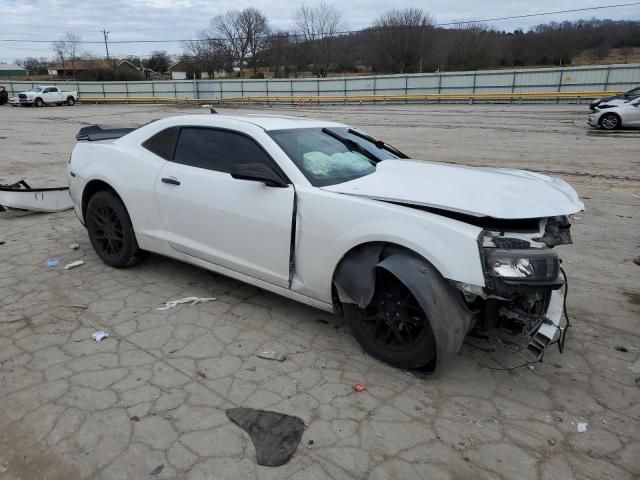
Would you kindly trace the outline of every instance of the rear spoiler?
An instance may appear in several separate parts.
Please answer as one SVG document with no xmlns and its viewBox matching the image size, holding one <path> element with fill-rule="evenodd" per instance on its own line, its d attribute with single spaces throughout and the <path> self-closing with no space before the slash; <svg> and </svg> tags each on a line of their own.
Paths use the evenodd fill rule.
<svg viewBox="0 0 640 480">
<path fill-rule="evenodd" d="M 96 141 L 121 138 L 137 129 L 139 127 L 109 127 L 97 125 L 91 125 L 80 129 L 76 136 L 76 141 Z"/>
</svg>

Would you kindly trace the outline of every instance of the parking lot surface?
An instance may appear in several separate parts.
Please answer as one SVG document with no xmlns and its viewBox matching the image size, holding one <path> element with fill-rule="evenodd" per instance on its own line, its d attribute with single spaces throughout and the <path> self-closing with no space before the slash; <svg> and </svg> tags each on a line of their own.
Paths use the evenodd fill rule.
<svg viewBox="0 0 640 480">
<path fill-rule="evenodd" d="M 35 479 L 351 479 L 631 479 L 640 476 L 640 267 L 632 261 L 640 252 L 640 131 L 600 132 L 586 128 L 586 105 L 367 105 L 299 108 L 219 109 L 221 113 L 262 113 L 311 116 L 341 121 L 361 128 L 417 158 L 477 165 L 523 168 L 560 176 L 576 187 L 587 208 L 575 217 L 572 245 L 559 247 L 570 284 L 568 304 L 573 325 L 563 355 L 553 347 L 536 366 L 510 369 L 526 361 L 523 338 L 503 331 L 490 339 L 469 337 L 458 357 L 430 376 L 391 368 L 363 354 L 341 319 L 207 271 L 154 255 L 135 267 L 118 271 L 105 266 L 92 251 L 85 231 L 72 211 L 52 214 L 0 213 L 0 314 L 0 480 Z M 208 109 L 153 106 L 80 106 L 70 107 L 20 108 L 0 107 L 0 183 L 12 183 L 22 178 L 33 186 L 65 185 L 65 167 L 79 128 L 91 124 L 139 124 L 178 113 L 208 114 Z M 241 406 L 272 410 L 301 417 L 306 425 L 301 443 L 289 463 L 280 467 L 257 466 L 251 439 L 225 416 L 224 409 Z M 213 301 L 157 311 L 165 302 L 189 296 L 217 298 Z M 256 357 L 265 349 L 287 352 L 283 362 Z M 61 266 L 79 258 L 86 264 L 67 271 Z M 111 335 L 99 343 L 90 338 L 97 329 Z M 60 267 L 47 268 L 47 258 L 60 258 Z M 354 391 L 354 383 L 364 384 L 365 391 Z"/>
</svg>

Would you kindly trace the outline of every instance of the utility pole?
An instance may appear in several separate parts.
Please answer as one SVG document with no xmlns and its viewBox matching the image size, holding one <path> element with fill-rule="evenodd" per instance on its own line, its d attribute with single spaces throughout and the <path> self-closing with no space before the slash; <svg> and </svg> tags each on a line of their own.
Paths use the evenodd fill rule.
<svg viewBox="0 0 640 480">
<path fill-rule="evenodd" d="M 106 55 L 108 61 L 110 59 L 108 47 L 108 35 L 110 32 L 105 29 L 101 30 L 102 34 L 103 32 L 105 46 L 106 50 Z M 114 70 L 115 68 L 115 58 L 114 60 Z"/>
</svg>

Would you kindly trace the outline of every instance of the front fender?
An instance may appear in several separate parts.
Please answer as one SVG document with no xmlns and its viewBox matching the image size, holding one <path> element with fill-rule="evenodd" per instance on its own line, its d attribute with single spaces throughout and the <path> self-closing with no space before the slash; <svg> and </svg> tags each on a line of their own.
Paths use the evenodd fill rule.
<svg viewBox="0 0 640 480">
<path fill-rule="evenodd" d="M 383 244 L 367 244 L 343 260 L 337 269 L 334 282 L 341 302 L 355 304 L 364 309 L 371 301 L 374 294 L 376 274 L 379 269 L 386 270 L 400 280 L 412 292 L 428 318 L 434 334 L 438 361 L 454 355 L 459 351 L 466 335 L 473 325 L 473 316 L 464 303 L 459 292 L 428 261 L 409 251 L 393 246 L 387 246 Z"/>
</svg>

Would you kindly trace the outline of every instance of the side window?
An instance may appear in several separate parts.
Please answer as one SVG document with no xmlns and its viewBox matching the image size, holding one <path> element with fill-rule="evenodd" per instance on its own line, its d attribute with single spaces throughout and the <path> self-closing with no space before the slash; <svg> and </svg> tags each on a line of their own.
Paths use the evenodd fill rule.
<svg viewBox="0 0 640 480">
<path fill-rule="evenodd" d="M 43 93 L 48 93 L 52 91 L 52 89 L 50 88 L 45 88 L 43 91 Z"/>
<path fill-rule="evenodd" d="M 151 137 L 142 144 L 143 147 L 155 154 L 166 160 L 173 160 L 176 143 L 180 129 L 177 127 L 171 127 L 160 132 Z"/>
<path fill-rule="evenodd" d="M 174 159 L 175 162 L 196 167 L 228 173 L 235 164 L 250 163 L 263 163 L 273 168 L 274 163 L 255 141 L 241 134 L 229 131 L 194 127 L 182 127 L 176 148 Z"/>
<path fill-rule="evenodd" d="M 53 93 L 57 93 L 59 91 L 57 87 L 52 87 L 51 89 L 50 87 L 50 92 Z"/>
</svg>

